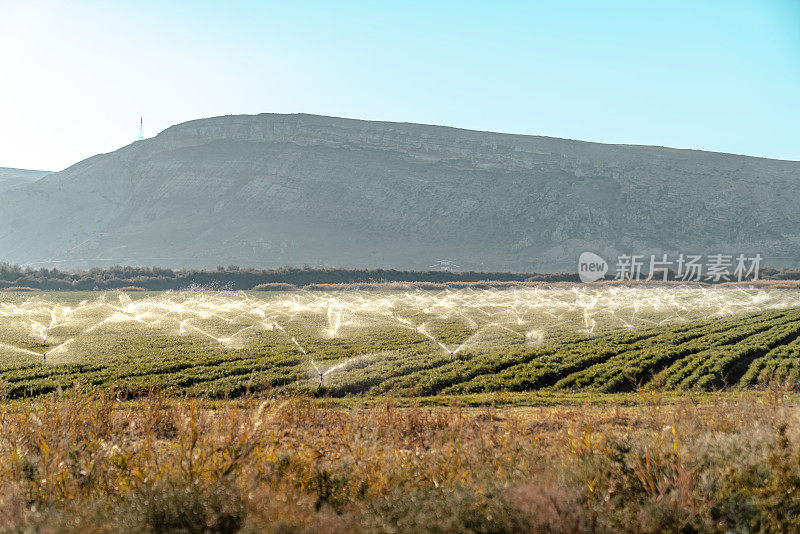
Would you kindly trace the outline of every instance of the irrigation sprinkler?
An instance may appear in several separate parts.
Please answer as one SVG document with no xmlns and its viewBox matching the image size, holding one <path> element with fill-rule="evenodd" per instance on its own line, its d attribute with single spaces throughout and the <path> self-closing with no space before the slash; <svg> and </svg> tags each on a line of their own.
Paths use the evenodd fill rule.
<svg viewBox="0 0 800 534">
<path fill-rule="evenodd" d="M 274 331 L 306 358 L 310 352 L 291 334 L 318 337 L 317 341 L 346 336 L 360 329 L 359 335 L 373 336 L 372 328 L 391 326 L 426 337 L 435 351 L 437 346 L 453 359 L 476 349 L 487 330 L 501 330 L 509 335 L 499 340 L 487 336 L 487 343 L 503 343 L 536 346 L 564 331 L 593 336 L 612 330 L 643 328 L 698 319 L 713 318 L 800 306 L 800 294 L 773 289 L 672 287 L 668 288 L 580 288 L 529 288 L 504 291 L 449 290 L 441 291 L 408 291 L 376 296 L 360 292 L 338 292 L 333 300 L 331 295 L 300 294 L 261 299 L 246 295 L 190 291 L 164 294 L 134 300 L 121 296 L 118 304 L 105 296 L 70 306 L 36 296 L 21 302 L 0 302 L 0 358 L 14 353 L 52 366 L 67 352 L 76 357 L 93 344 L 82 341 L 99 333 L 123 335 L 126 328 L 142 328 L 159 335 L 203 339 L 223 351 L 260 338 L 244 334 L 260 329 Z M 27 349 L 26 337 L 55 347 L 44 354 Z M 316 369 L 320 384 L 328 372 Z M 446 330 L 458 322 L 457 330 Z"/>
<path fill-rule="evenodd" d="M 313 359 L 309 359 L 316 372 L 319 376 L 319 381 L 318 388 L 322 386 L 325 374 L 325 372 L 321 371 L 318 367 Z"/>
</svg>

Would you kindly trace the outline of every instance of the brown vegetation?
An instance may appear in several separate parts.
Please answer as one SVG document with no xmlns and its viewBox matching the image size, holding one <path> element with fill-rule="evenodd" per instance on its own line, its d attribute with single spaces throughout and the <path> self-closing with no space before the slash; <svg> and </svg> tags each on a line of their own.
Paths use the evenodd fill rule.
<svg viewBox="0 0 800 534">
<path fill-rule="evenodd" d="M 6 292 L 34 292 L 41 291 L 40 289 L 22 286 L 13 286 L 9 287 L 6 287 L 0 290 Z"/>
<path fill-rule="evenodd" d="M 296 290 L 299 288 L 293 284 L 283 283 L 266 283 L 264 284 L 258 284 L 251 289 L 254 291 L 291 291 Z"/>
<path fill-rule="evenodd" d="M 782 392 L 772 391 L 761 397 L 749 396 L 700 406 L 689 401 L 665 406 L 657 393 L 648 394 L 640 406 L 488 409 L 400 407 L 388 400 L 357 408 L 330 407 L 304 397 L 211 404 L 154 395 L 130 405 L 102 392 L 58 394 L 32 402 L 5 402 L 0 409 L 0 531 L 258 532 L 531 532 L 796 531 L 800 526 L 800 438 L 796 429 L 798 410 Z"/>
</svg>

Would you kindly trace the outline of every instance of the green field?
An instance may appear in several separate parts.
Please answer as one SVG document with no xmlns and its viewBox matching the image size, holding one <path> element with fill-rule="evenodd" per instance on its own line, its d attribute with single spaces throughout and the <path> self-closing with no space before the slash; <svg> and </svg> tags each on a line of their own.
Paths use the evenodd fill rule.
<svg viewBox="0 0 800 534">
<path fill-rule="evenodd" d="M 179 394 L 219 398 L 250 393 L 267 394 L 294 393 L 333 397 L 388 395 L 412 397 L 518 392 L 570 392 L 615 393 L 647 388 L 663 390 L 708 390 L 755 387 L 774 382 L 796 382 L 800 373 L 800 292 L 787 289 L 696 288 L 674 287 L 623 288 L 619 287 L 389 292 L 368 291 L 263 293 L 197 291 L 157 293 L 0 293 L 0 387 L 8 398 L 30 397 L 78 385 L 115 387 L 124 397 L 137 396 L 157 387 Z"/>
</svg>

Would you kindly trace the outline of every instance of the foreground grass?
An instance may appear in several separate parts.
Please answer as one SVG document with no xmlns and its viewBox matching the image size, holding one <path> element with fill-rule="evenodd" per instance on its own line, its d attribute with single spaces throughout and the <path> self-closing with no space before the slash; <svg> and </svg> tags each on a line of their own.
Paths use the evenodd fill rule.
<svg viewBox="0 0 800 534">
<path fill-rule="evenodd" d="M 494 408 L 400 406 L 390 399 L 378 399 L 365 406 L 330 405 L 330 401 L 291 397 L 213 402 L 152 395 L 133 402 L 120 402 L 107 391 L 83 392 L 77 390 L 26 401 L 6 401 L 0 404 L 0 530 L 56 532 L 521 532 L 797 531 L 800 527 L 800 439 L 797 400 L 781 391 L 669 398 L 667 403 L 658 393 L 643 394 L 635 407 L 620 404 Z"/>
</svg>

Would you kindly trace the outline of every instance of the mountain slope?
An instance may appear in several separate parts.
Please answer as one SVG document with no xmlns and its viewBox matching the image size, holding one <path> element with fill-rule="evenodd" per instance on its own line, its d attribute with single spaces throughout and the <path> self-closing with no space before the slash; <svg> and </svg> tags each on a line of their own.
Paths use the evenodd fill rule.
<svg viewBox="0 0 800 534">
<path fill-rule="evenodd" d="M 4 168 L 0 167 L 0 194 L 11 189 L 30 184 L 31 183 L 50 173 L 46 171 L 28 170 L 9 168 Z"/>
<path fill-rule="evenodd" d="M 619 253 L 761 252 L 771 265 L 800 265 L 800 163 L 657 147 L 609 145 L 542 137 L 500 134 L 412 124 L 362 121 L 317 116 L 264 114 L 255 116 L 227 116 L 187 122 L 109 154 L 97 155 L 21 189 L 6 192 L 0 219 L 0 257 L 7 261 L 75 267 L 119 263 L 201 268 L 232 263 L 251 266 L 312 265 L 424 268 L 446 259 L 465 269 L 572 270 L 580 252 L 591 249 L 611 260 Z"/>
</svg>

